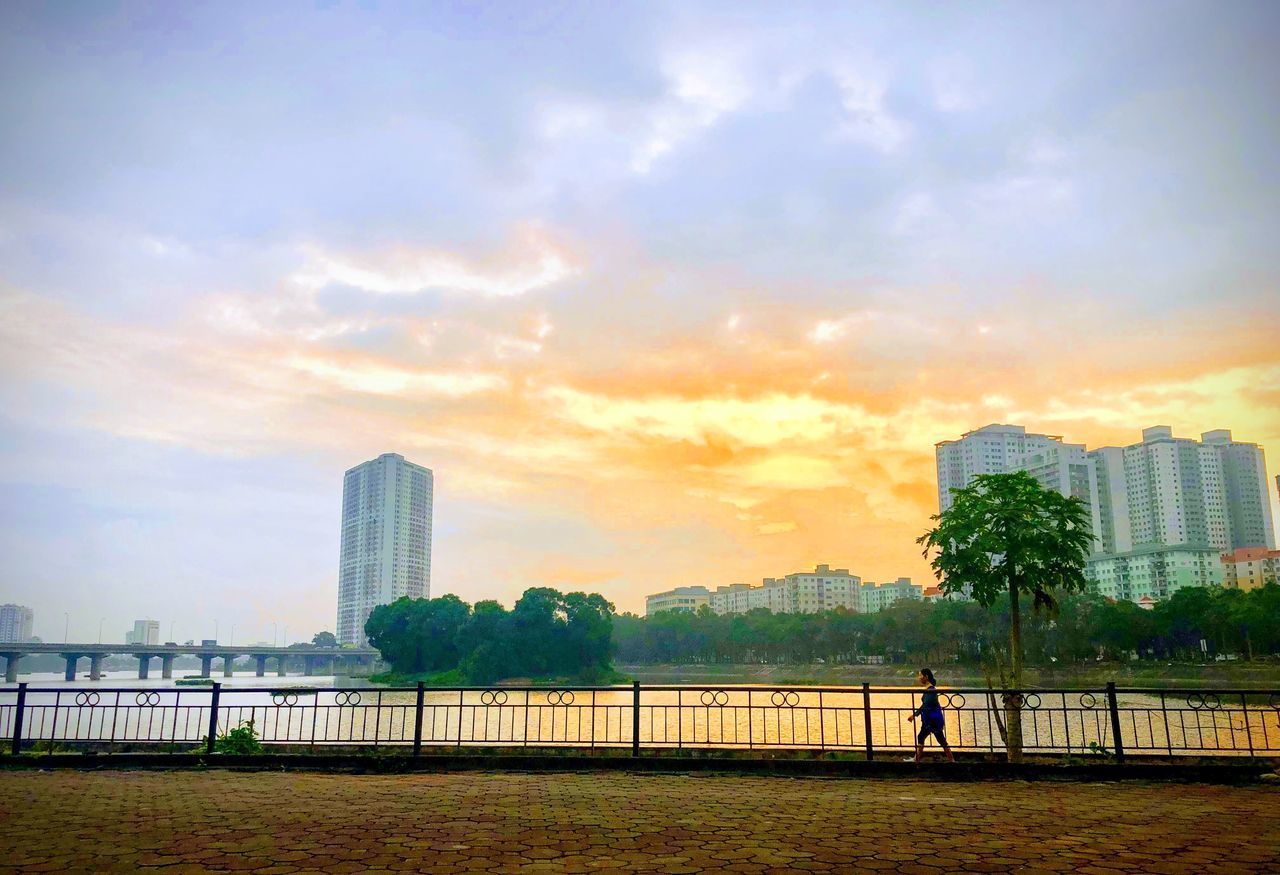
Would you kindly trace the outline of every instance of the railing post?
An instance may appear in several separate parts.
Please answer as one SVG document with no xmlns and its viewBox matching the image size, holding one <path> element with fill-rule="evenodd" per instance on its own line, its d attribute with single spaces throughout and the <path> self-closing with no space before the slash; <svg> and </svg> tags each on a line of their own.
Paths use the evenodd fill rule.
<svg viewBox="0 0 1280 875">
<path fill-rule="evenodd" d="M 424 682 L 418 681 L 417 687 L 416 710 L 413 749 L 413 754 L 415 757 L 420 755 L 422 739 L 422 731 L 424 712 Z"/>
<path fill-rule="evenodd" d="M 17 698 L 15 706 L 14 727 L 12 741 L 12 754 L 15 756 L 19 755 L 21 746 L 25 701 L 28 682 L 20 682 L 18 685 Z"/>
<path fill-rule="evenodd" d="M 1114 681 L 1107 682 L 1106 690 L 1112 730 L 1116 762 L 1123 762 L 1124 752 L 1116 694 L 1116 685 Z"/>
<path fill-rule="evenodd" d="M 862 684 L 863 692 L 863 704 L 864 726 L 866 760 L 871 761 L 874 757 L 872 734 L 872 727 L 870 701 L 869 683 L 865 682 Z"/>
<path fill-rule="evenodd" d="M 638 757 L 640 752 L 640 681 L 633 681 L 632 734 L 633 732 L 632 747 L 632 757 Z"/>
<path fill-rule="evenodd" d="M 221 684 L 215 681 L 212 686 L 208 732 L 206 743 L 206 754 L 211 755 L 214 753 L 214 749 L 217 732 L 218 718 Z"/>
</svg>

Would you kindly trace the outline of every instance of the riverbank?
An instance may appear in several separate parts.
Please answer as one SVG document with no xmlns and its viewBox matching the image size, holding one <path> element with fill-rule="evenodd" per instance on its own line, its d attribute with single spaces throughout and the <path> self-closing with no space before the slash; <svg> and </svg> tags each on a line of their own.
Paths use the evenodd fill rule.
<svg viewBox="0 0 1280 875">
<path fill-rule="evenodd" d="M 1111 680 L 1122 686 L 1280 688 L 1280 662 L 1253 661 L 1204 664 L 1184 663 L 1100 663 L 1090 666 L 1071 666 L 1059 668 L 1028 668 L 1025 672 L 1027 685 L 1043 687 L 1102 686 Z M 842 686 L 868 684 L 890 686 L 914 684 L 917 667 L 908 665 L 618 665 L 617 671 L 644 684 L 735 684 Z M 944 665 L 933 667 L 941 682 L 947 686 L 982 686 L 986 680 L 979 666 Z"/>
</svg>

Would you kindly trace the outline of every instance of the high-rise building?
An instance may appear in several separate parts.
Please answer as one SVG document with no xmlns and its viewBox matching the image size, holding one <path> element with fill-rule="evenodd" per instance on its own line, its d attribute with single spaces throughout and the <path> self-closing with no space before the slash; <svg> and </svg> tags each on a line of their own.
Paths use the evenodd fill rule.
<svg viewBox="0 0 1280 875">
<path fill-rule="evenodd" d="M 155 620 L 135 620 L 131 631 L 125 633 L 125 644 L 154 645 L 159 644 L 159 622 Z"/>
<path fill-rule="evenodd" d="M 1018 470 L 1015 464 L 1034 451 L 1048 449 L 1062 445 L 1062 437 L 1042 434 L 1028 434 L 1024 426 L 1001 424 L 991 424 L 964 434 L 960 439 L 943 441 L 935 445 L 936 453 L 940 512 L 947 510 L 952 504 L 951 489 L 963 489 L 977 476 L 983 474 L 1005 473 Z"/>
<path fill-rule="evenodd" d="M 944 441 L 935 445 L 937 462 L 940 511 L 946 511 L 952 504 L 951 490 L 965 488 L 978 475 L 1026 471 L 1046 488 L 1079 499 L 1088 507 L 1097 545 L 1101 545 L 1103 532 L 1098 496 L 1099 490 L 1094 467 L 1083 444 L 1064 444 L 1061 436 L 1042 434 L 1028 434 L 1022 425 L 992 424 L 966 433 L 958 440 Z"/>
<path fill-rule="evenodd" d="M 31 608 L 11 603 L 0 605 L 0 642 L 26 642 L 32 638 L 33 612 Z"/>
<path fill-rule="evenodd" d="M 433 493 L 433 474 L 430 469 L 408 462 L 401 455 L 388 453 L 348 470 L 344 477 L 338 603 L 337 636 L 340 644 L 367 645 L 363 625 L 374 608 L 402 597 L 429 598 Z"/>
</svg>

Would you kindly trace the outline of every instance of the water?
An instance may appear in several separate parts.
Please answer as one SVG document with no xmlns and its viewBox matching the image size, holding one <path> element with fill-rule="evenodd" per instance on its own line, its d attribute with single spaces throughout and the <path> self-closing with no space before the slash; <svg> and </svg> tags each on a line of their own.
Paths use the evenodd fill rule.
<svg viewBox="0 0 1280 875">
<path fill-rule="evenodd" d="M 861 691 L 753 689 L 659 688 L 642 690 L 638 712 L 640 744 L 647 747 L 865 750 L 868 734 L 874 749 L 910 750 L 917 726 L 906 719 L 919 703 L 917 690 L 874 692 L 865 710 Z M 416 691 L 369 688 L 364 680 L 326 676 L 257 678 L 251 671 L 222 679 L 217 725 L 219 734 L 251 720 L 263 741 L 307 744 L 409 745 L 415 737 Z M 632 690 L 493 690 L 425 692 L 421 736 L 425 746 L 631 746 L 635 710 Z M 27 693 L 23 738 L 67 741 L 195 745 L 208 733 L 212 692 L 209 687 L 174 687 L 172 680 L 125 678 L 67 683 L 59 676 L 29 682 L 49 691 Z M 1200 752 L 1227 754 L 1280 753 L 1280 711 L 1269 705 L 1169 693 L 1164 696 L 1121 694 L 1117 702 L 1124 748 L 1131 753 L 1170 754 Z M 1023 716 L 1025 749 L 1050 753 L 1088 753 L 1092 745 L 1113 750 L 1112 723 L 1104 693 L 1041 693 L 1029 698 Z M 982 693 L 943 693 L 948 739 L 957 750 L 1003 751 L 994 711 Z M 16 692 L 0 689 L 0 736 L 11 736 Z"/>
</svg>

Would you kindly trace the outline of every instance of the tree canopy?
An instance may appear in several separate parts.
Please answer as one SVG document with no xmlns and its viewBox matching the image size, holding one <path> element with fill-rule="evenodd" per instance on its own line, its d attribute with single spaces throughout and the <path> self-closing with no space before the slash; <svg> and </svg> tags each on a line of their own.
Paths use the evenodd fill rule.
<svg viewBox="0 0 1280 875">
<path fill-rule="evenodd" d="M 578 677 L 590 680 L 609 670 L 612 646 L 613 605 L 598 594 L 574 593 L 563 594 L 552 588 L 528 589 L 509 612 L 496 601 L 481 601 L 473 608 L 452 594 L 432 599 L 401 599 L 374 609 L 364 627 L 370 642 L 399 674 L 417 674 L 458 669 L 469 683 L 487 684 L 506 677 Z"/>
</svg>

